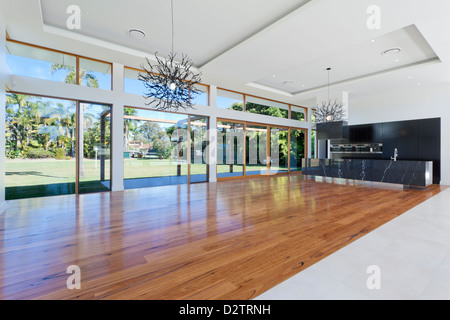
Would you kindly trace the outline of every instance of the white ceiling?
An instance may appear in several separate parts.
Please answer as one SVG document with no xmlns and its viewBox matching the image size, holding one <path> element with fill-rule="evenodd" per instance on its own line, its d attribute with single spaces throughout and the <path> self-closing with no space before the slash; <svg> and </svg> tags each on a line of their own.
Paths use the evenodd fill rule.
<svg viewBox="0 0 450 320">
<path fill-rule="evenodd" d="M 368 7 L 374 4 L 373 0 L 244 0 L 174 0 L 174 50 L 188 55 L 203 75 L 202 82 L 278 100 L 299 104 L 327 93 L 327 67 L 331 67 L 330 76 L 332 95 L 345 91 L 351 96 L 361 96 L 375 91 L 414 88 L 418 85 L 433 85 L 450 81 L 450 37 L 445 34 L 450 28 L 450 0 L 377 0 L 381 15 L 381 28 L 372 30 L 367 27 Z M 164 57 L 171 49 L 171 17 L 170 0 L 0 0 L 0 10 L 6 20 L 8 32 L 12 38 L 96 58 L 138 67 L 145 57 L 156 53 Z M 77 4 L 82 12 L 80 30 L 68 30 L 66 26 L 67 6 Z M 131 39 L 127 33 L 130 28 L 141 28 L 148 36 L 142 40 Z M 383 56 L 380 52 L 393 47 L 402 47 L 402 52 L 395 56 Z"/>
</svg>

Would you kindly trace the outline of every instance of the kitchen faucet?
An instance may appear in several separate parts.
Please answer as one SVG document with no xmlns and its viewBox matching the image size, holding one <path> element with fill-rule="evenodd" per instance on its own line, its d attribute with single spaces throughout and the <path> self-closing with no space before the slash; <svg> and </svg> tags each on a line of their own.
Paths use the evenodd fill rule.
<svg viewBox="0 0 450 320">
<path fill-rule="evenodd" d="M 394 150 L 394 157 L 391 157 L 392 160 L 397 161 L 398 154 L 398 150 L 396 147 Z"/>
</svg>

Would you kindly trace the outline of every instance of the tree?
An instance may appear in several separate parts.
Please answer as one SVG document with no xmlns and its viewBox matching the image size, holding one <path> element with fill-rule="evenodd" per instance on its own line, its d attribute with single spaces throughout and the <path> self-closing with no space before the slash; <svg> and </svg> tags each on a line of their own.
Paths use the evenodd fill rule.
<svg viewBox="0 0 450 320">
<path fill-rule="evenodd" d="M 65 83 L 72 84 L 76 84 L 76 71 L 75 67 L 66 65 L 58 64 L 52 64 L 51 68 L 51 72 L 54 73 L 60 70 L 64 70 L 68 71 L 68 72 L 64 80 Z M 95 76 L 90 72 L 84 69 L 79 68 L 79 84 L 83 84 L 88 87 L 99 88 L 99 83 Z"/>
<path fill-rule="evenodd" d="M 136 125 L 136 121 L 134 119 L 130 119 L 126 117 L 125 116 L 124 127 L 124 150 L 127 151 L 129 150 L 130 136 L 130 130 L 135 131 L 137 127 Z M 137 110 L 133 108 L 124 108 L 124 115 L 127 116 L 134 116 L 137 114 Z"/>
</svg>

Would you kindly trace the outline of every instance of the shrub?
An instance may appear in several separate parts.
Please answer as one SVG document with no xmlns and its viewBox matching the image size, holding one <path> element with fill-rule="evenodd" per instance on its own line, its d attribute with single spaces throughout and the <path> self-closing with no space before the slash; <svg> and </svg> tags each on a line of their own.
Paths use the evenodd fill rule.
<svg viewBox="0 0 450 320">
<path fill-rule="evenodd" d="M 53 153 L 42 148 L 37 148 L 35 149 L 29 149 L 25 152 L 24 157 L 30 159 L 36 159 L 51 158 L 55 157 Z"/>
<path fill-rule="evenodd" d="M 66 153 L 64 149 L 63 148 L 59 148 L 56 150 L 56 154 L 55 159 L 60 160 L 62 160 L 66 159 Z"/>
</svg>

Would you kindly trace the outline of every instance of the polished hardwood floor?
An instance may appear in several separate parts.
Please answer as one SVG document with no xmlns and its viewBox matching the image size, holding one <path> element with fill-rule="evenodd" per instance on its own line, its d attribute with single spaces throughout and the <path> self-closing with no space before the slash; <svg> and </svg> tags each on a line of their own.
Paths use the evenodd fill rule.
<svg viewBox="0 0 450 320">
<path fill-rule="evenodd" d="M 0 216 L 0 299 L 252 299 L 267 290 L 440 192 L 446 187 L 433 186 L 425 190 L 405 190 L 397 188 L 322 182 L 299 175 L 285 175 L 275 177 L 225 181 L 216 183 L 160 187 L 76 196 L 65 196 L 9 201 L 6 213 Z M 66 283 L 69 276 L 66 269 L 71 265 L 78 265 L 81 271 L 81 289 L 68 290 Z"/>
</svg>

